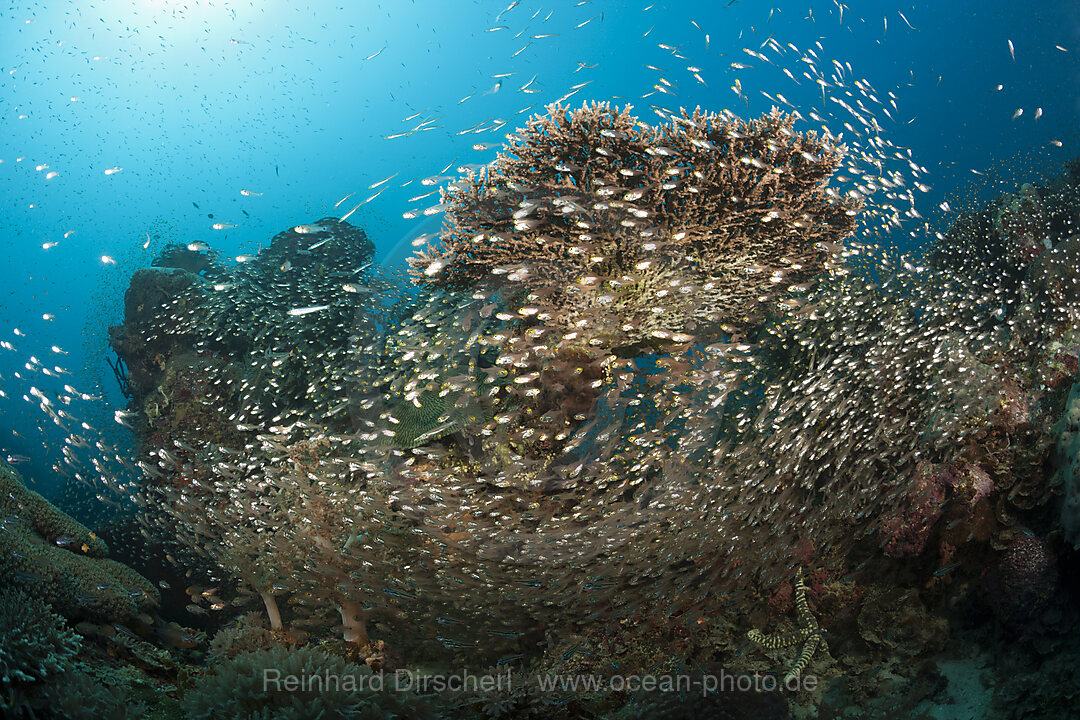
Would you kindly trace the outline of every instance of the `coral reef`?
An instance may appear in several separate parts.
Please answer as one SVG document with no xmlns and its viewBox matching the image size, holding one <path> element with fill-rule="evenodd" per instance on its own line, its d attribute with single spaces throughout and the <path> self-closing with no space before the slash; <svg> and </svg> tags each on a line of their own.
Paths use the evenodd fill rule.
<svg viewBox="0 0 1080 720">
<path fill-rule="evenodd" d="M 857 618 L 859 636 L 872 647 L 886 650 L 900 659 L 931 655 L 941 649 L 947 636 L 948 625 L 945 619 L 931 615 L 917 594 L 909 592 L 899 597 L 893 597 L 885 587 L 879 586 L 866 598 Z"/>
<path fill-rule="evenodd" d="M 995 601 L 1002 609 L 1002 614 L 1012 621 L 1029 620 L 1041 613 L 1060 590 L 1060 585 L 1056 560 L 1045 540 L 1037 537 L 1030 531 L 1025 530 L 1016 533 L 1001 557 L 995 576 L 1001 580 L 994 597 Z"/>
<path fill-rule="evenodd" d="M 101 630 L 84 621 L 77 628 L 92 630 L 85 636 L 72 631 L 66 621 L 39 599 L 13 587 L 0 590 L 0 712 L 5 718 L 35 720 L 39 718 L 63 718 L 67 720 L 114 719 L 119 720 L 149 717 L 150 706 L 163 707 L 168 704 L 166 683 L 152 680 L 153 676 L 176 677 L 177 664 L 165 652 L 136 637 L 130 630 L 117 631 L 109 627 L 109 642 L 101 643 Z M 156 658 L 150 665 L 139 659 Z M 134 654 L 124 651 L 123 647 L 134 648 Z"/>
<path fill-rule="evenodd" d="M 133 275 L 125 295 L 125 320 L 124 333 L 116 326 L 110 328 L 110 342 L 117 355 L 127 368 L 130 388 L 135 395 L 144 396 L 153 390 L 155 374 L 162 369 L 164 359 L 181 347 L 188 347 L 197 340 L 197 333 L 185 333 L 175 325 L 162 333 L 155 326 L 155 321 L 163 307 L 173 307 L 181 311 L 200 304 L 208 285 L 204 279 L 184 269 L 167 267 L 159 268 L 138 269 Z"/>
<path fill-rule="evenodd" d="M 193 687 L 185 692 L 182 703 L 185 717 L 195 720 L 204 719 L 239 720 L 269 717 L 284 720 L 318 717 L 327 719 L 374 718 L 402 716 L 420 718 L 432 715 L 423 699 L 405 690 L 383 689 L 371 684 L 383 680 L 366 667 L 350 663 L 335 655 L 307 646 L 296 650 L 283 647 L 239 655 L 214 667 L 213 671 L 199 679 Z M 267 686 L 265 677 L 281 682 Z"/>
<path fill-rule="evenodd" d="M 606 105 L 534 117 L 492 168 L 452 183 L 443 200 L 451 215 L 439 249 L 415 258 L 412 288 L 371 260 L 361 231 L 327 220 L 282 232 L 257 255 L 180 289 L 143 316 L 137 305 L 113 337 L 124 361 L 149 368 L 128 409 L 143 452 L 145 527 L 174 539 L 215 586 L 239 588 L 228 604 L 191 592 L 196 612 L 263 605 L 267 625 L 250 616 L 217 634 L 211 651 L 226 664 L 185 702 L 223 694 L 229 676 L 290 652 L 308 636 L 361 668 L 401 667 L 417 656 L 474 668 L 509 665 L 609 676 L 716 663 L 737 672 L 769 674 L 780 659 L 756 648 L 805 643 L 791 673 L 823 680 L 817 691 L 793 693 L 789 702 L 800 709 L 897 693 L 893 707 L 913 709 L 950 683 L 935 663 L 965 607 L 1023 631 L 1037 649 L 1058 644 L 1070 617 L 1045 596 L 1063 591 L 1054 575 L 1059 502 L 1071 498 L 1072 410 L 1054 431 L 1077 367 L 1076 299 L 1070 293 L 1077 245 L 1058 232 L 1055 193 L 1032 187 L 998 214 L 997 255 L 979 271 L 959 249 L 928 263 L 846 239 L 860 205 L 827 185 L 842 152 L 827 139 L 797 135 L 787 115 L 743 123 L 732 117 L 684 113 L 654 129 Z M 562 711 L 645 713 L 649 699 L 574 697 L 555 710 L 525 687 L 499 697 L 458 697 L 454 712 L 494 717 Z M 1022 264 L 1003 247 L 1023 236 L 1036 189 L 1053 247 Z M 962 220 L 943 238 L 961 243 L 979 222 Z M 983 596 L 988 583 L 1011 601 L 1005 612 Z M 1045 474 L 1056 441 L 1061 471 L 1055 484 Z M 232 712 L 220 696 L 192 712 Z M 686 702 L 688 715 L 716 702 L 707 698 Z M 134 350 L 158 342 L 154 358 Z M 801 565 L 815 570 L 791 583 Z"/>
<path fill-rule="evenodd" d="M 949 483 L 948 469 L 937 470 L 928 466 L 917 471 L 911 490 L 905 497 L 903 507 L 898 509 L 896 514 L 886 517 L 882 527 L 882 533 L 885 539 L 883 546 L 884 552 L 891 557 L 903 557 L 917 555 L 922 552 L 926 545 L 935 524 L 942 514 L 945 503 L 945 489 Z"/>
<path fill-rule="evenodd" d="M 0 690 L 9 683 L 38 681 L 65 671 L 81 648 L 80 636 L 66 626 L 64 619 L 54 613 L 48 605 L 13 586 L 0 590 Z"/>
<path fill-rule="evenodd" d="M 107 558 L 108 548 L 94 533 L 56 508 L 37 493 L 26 488 L 13 468 L 0 460 L 0 577 L 6 582 L 14 582 L 51 606 L 57 613 L 72 619 L 92 619 L 111 623 L 131 618 L 156 606 L 159 601 L 159 593 L 151 583 L 127 566 Z"/>
<path fill-rule="evenodd" d="M 1067 162 L 1062 173 L 1040 182 L 1021 183 L 1014 192 L 1003 194 L 983 207 L 960 213 L 950 227 L 930 249 L 931 262 L 942 267 L 947 266 L 964 273 L 973 273 L 986 277 L 1003 274 L 1015 277 L 1029 269 L 1049 251 L 1075 235 L 1080 223 L 1080 161 L 1074 159 Z"/>
<path fill-rule="evenodd" d="M 223 269 L 217 254 L 201 243 L 168 243 L 158 254 L 151 264 L 155 267 L 172 268 L 182 269 L 193 274 L 212 277 L 220 274 Z"/>
<path fill-rule="evenodd" d="M 58 678 L 45 700 L 39 700 L 36 704 L 39 710 L 45 709 L 49 715 L 67 720 L 140 720 L 149 717 L 149 706 L 144 702 L 130 696 L 128 687 L 111 687 L 84 670 L 75 670 Z"/>
<path fill-rule="evenodd" d="M 994 689 L 993 712 L 1003 720 L 1039 720 L 1043 718 L 1066 718 L 1075 716 L 1080 697 L 1080 688 L 1075 681 L 1076 661 L 1080 654 L 1075 632 L 1069 638 L 1069 645 L 1050 656 L 1033 657 L 1013 652 L 1003 660 L 998 676 L 1000 680 Z"/>
<path fill-rule="evenodd" d="M 993 212 L 993 230 L 1002 238 L 1007 261 L 1016 266 L 1025 267 L 1037 256 L 1052 246 L 1050 235 L 1050 222 L 1043 202 L 1038 191 L 1032 183 L 1024 183 L 1016 194 L 1006 194 Z"/>
<path fill-rule="evenodd" d="M 596 340 L 612 348 L 694 332 L 698 325 L 744 325 L 758 302 L 774 297 L 789 285 L 810 280 L 827 265 L 833 248 L 852 231 L 861 203 L 852 197 L 843 198 L 827 184 L 845 152 L 817 135 L 793 131 L 794 117 L 775 111 L 757 120 L 743 121 L 729 113 L 682 112 L 656 128 L 640 122 L 625 109 L 594 103 L 575 110 L 556 104 L 529 121 L 492 165 L 451 185 L 442 198 L 449 218 L 438 248 L 410 259 L 417 281 L 431 287 L 474 289 L 477 284 L 498 286 L 508 302 L 520 304 L 521 318 L 534 316 L 567 333 L 577 328 L 584 340 Z"/>
<path fill-rule="evenodd" d="M 1058 437 L 1055 459 L 1058 468 L 1053 480 L 1061 487 L 1063 497 L 1060 518 L 1065 537 L 1075 548 L 1080 549 L 1080 382 L 1071 387 L 1062 416 L 1054 428 Z"/>
<path fill-rule="evenodd" d="M 210 643 L 209 656 L 212 661 L 218 662 L 231 659 L 241 654 L 270 649 L 281 642 L 267 627 L 262 616 L 255 613 L 246 613 L 237 619 L 236 623 L 223 628 L 216 633 Z"/>
</svg>

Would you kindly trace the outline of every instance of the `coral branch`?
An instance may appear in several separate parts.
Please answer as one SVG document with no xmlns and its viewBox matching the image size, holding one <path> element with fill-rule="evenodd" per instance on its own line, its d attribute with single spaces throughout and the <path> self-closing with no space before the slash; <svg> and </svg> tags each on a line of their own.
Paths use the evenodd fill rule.
<svg viewBox="0 0 1080 720">
<path fill-rule="evenodd" d="M 279 630 L 283 628 L 280 612 L 276 600 L 269 590 L 261 590 L 259 594 L 263 602 L 267 612 L 270 623 L 271 629 Z"/>
<path fill-rule="evenodd" d="M 339 608 L 344 628 L 343 639 L 347 642 L 354 643 L 358 645 L 366 645 L 369 641 L 366 626 L 366 614 L 358 602 L 342 599 Z"/>
</svg>

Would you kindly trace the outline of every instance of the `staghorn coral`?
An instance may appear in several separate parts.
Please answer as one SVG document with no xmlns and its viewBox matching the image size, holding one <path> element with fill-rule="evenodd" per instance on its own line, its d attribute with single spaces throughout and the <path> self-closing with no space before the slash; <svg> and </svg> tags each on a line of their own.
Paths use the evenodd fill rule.
<svg viewBox="0 0 1080 720">
<path fill-rule="evenodd" d="M 159 604 L 159 593 L 153 585 L 131 568 L 105 557 L 108 551 L 106 544 L 91 531 L 56 508 L 37 493 L 26 488 L 13 468 L 0 460 L 0 576 L 8 582 L 15 582 L 52 606 L 55 611 L 68 618 L 87 618 L 111 623 L 135 616 Z"/>
<path fill-rule="evenodd" d="M 62 672 L 68 668 L 81 647 L 81 637 L 67 627 L 65 621 L 42 601 L 14 587 L 5 587 L 0 592 L 0 690 L 10 683 L 39 681 Z"/>
<path fill-rule="evenodd" d="M 584 328 L 582 334 L 611 348 L 693 333 L 700 323 L 746 325 L 758 301 L 774 297 L 789 284 L 808 281 L 825 267 L 836 244 L 853 230 L 861 202 L 828 189 L 828 179 L 845 152 L 814 133 L 795 133 L 793 116 L 776 111 L 747 123 L 728 113 L 683 112 L 655 128 L 638 121 L 627 109 L 596 102 L 573 111 L 561 105 L 549 105 L 547 114 L 532 117 L 494 164 L 451 185 L 442 197 L 449 216 L 438 247 L 410 259 L 417 281 L 430 287 L 471 288 L 477 284 L 501 287 L 520 316 L 549 319 L 565 329 Z"/>
</svg>

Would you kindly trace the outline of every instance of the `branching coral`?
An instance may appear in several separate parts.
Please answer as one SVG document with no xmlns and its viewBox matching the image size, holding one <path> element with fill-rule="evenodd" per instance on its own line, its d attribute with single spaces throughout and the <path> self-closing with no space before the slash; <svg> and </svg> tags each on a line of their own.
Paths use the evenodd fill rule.
<svg viewBox="0 0 1080 720">
<path fill-rule="evenodd" d="M 281 720 L 300 720 L 317 717 L 325 720 L 376 717 L 427 717 L 431 712 L 422 700 L 409 692 L 396 691 L 387 684 L 385 692 L 377 683 L 382 679 L 374 676 L 369 668 L 350 663 L 335 655 L 310 646 L 297 649 L 282 647 L 240 655 L 215 667 L 212 673 L 202 678 L 183 698 L 183 707 L 187 717 L 193 720 L 252 720 L 269 717 Z"/>
<path fill-rule="evenodd" d="M 8 683 L 37 681 L 67 670 L 80 648 L 81 638 L 66 626 L 64 619 L 55 614 L 48 605 L 16 588 L 8 587 L 0 591 L 0 691 Z"/>
<path fill-rule="evenodd" d="M 573 110 L 552 104 L 546 115 L 534 116 L 489 169 L 468 175 L 444 192 L 449 218 L 438 248 L 410 259 L 418 281 L 434 287 L 470 288 L 479 283 L 503 287 L 515 301 L 514 312 L 567 328 L 585 328 L 581 334 L 613 347 L 693 332 L 700 322 L 743 324 L 757 302 L 822 271 L 837 243 L 853 230 L 861 202 L 828 189 L 828 179 L 845 152 L 813 134 L 793 131 L 794 117 L 777 111 L 748 123 L 731 115 L 684 111 L 654 129 L 629 113 L 602 103 Z"/>
</svg>

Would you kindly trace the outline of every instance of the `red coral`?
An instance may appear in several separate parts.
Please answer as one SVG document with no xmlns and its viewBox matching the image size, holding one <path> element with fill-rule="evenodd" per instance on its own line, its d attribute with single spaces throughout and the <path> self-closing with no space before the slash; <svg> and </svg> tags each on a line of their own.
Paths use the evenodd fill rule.
<svg viewBox="0 0 1080 720">
<path fill-rule="evenodd" d="M 949 467 L 926 464 L 917 468 L 909 492 L 898 510 L 882 522 L 883 549 L 887 556 L 898 558 L 915 556 L 924 549 L 935 524 L 942 514 L 946 496 L 945 488 L 956 484 L 957 479 Z"/>
<path fill-rule="evenodd" d="M 776 616 L 782 616 L 791 612 L 794 608 L 793 587 L 790 581 L 785 580 L 778 585 L 768 601 L 768 607 L 771 615 Z"/>
</svg>

